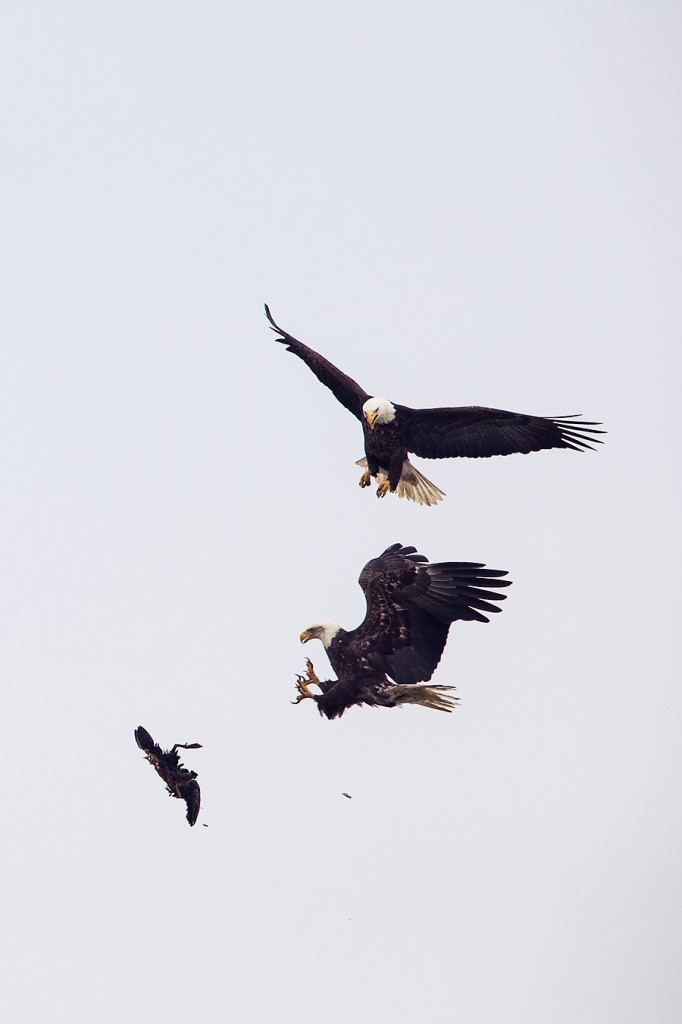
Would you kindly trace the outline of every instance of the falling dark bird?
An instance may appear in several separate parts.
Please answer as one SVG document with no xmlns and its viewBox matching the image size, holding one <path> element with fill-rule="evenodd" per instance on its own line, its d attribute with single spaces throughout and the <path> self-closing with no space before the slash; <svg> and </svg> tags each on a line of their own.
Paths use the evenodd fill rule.
<svg viewBox="0 0 682 1024">
<path fill-rule="evenodd" d="M 138 747 L 143 750 L 147 758 L 166 785 L 169 795 L 184 800 L 187 806 L 187 820 L 191 827 L 196 823 L 200 808 L 200 787 L 196 781 L 198 773 L 186 769 L 179 760 L 178 749 L 198 749 L 202 747 L 200 743 L 176 744 L 169 750 L 162 750 L 143 726 L 139 726 L 135 731 L 135 737 Z"/>
<path fill-rule="evenodd" d="M 350 799 L 352 799 L 351 795 L 345 792 L 343 792 L 342 795 L 347 798 Z"/>
<path fill-rule="evenodd" d="M 444 497 L 444 492 L 426 478 L 409 460 L 408 452 L 424 458 L 484 458 L 556 448 L 569 448 L 580 452 L 602 442 L 595 435 L 603 433 L 599 423 L 582 420 L 576 415 L 547 418 L 476 406 L 469 407 L 414 409 L 367 393 L 361 386 L 326 359 L 278 326 L 266 304 L 265 312 L 273 330 L 280 336 L 276 340 L 301 359 L 324 385 L 330 389 L 338 401 L 362 423 L 366 456 L 357 463 L 366 467 L 360 479 L 360 487 L 370 486 L 373 477 L 378 483 L 377 495 L 381 497 L 390 492 L 424 505 L 434 505 Z"/>
<path fill-rule="evenodd" d="M 305 699 L 314 699 L 321 714 L 330 719 L 341 716 L 348 707 L 360 704 L 388 707 L 410 704 L 451 712 L 457 699 L 450 694 L 454 687 L 416 685 L 430 680 L 441 658 L 451 625 L 455 620 L 489 622 L 487 614 L 501 611 L 495 603 L 504 600 L 506 595 L 494 591 L 510 586 L 506 571 L 488 569 L 482 563 L 454 562 L 431 564 L 413 548 L 395 544 L 365 565 L 358 580 L 368 602 L 365 619 L 356 630 L 346 631 L 335 623 L 324 621 L 310 626 L 301 633 L 302 644 L 314 638 L 321 640 L 338 679 L 320 682 L 309 659 L 305 676 L 298 676 L 296 704 Z M 310 685 L 316 685 L 322 693 L 311 692 Z"/>
</svg>

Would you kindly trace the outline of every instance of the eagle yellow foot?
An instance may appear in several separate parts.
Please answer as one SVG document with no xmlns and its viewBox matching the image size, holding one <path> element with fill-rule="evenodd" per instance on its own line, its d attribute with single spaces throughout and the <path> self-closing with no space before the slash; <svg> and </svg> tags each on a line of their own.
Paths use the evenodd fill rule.
<svg viewBox="0 0 682 1024">
<path fill-rule="evenodd" d="M 377 498 L 383 498 L 387 494 L 390 489 L 390 484 L 388 480 L 385 480 L 378 486 L 377 491 Z"/>
<path fill-rule="evenodd" d="M 308 682 L 321 688 L 320 682 L 316 674 L 312 663 L 308 657 L 306 660 L 306 676 Z"/>
<path fill-rule="evenodd" d="M 359 482 L 359 487 L 364 488 L 370 486 L 371 482 L 371 474 L 369 470 L 366 470 L 362 475 Z"/>
<path fill-rule="evenodd" d="M 296 698 L 292 703 L 296 704 L 305 699 L 315 699 L 316 695 L 310 691 L 308 684 L 320 686 L 320 684 L 310 660 L 306 658 L 306 676 L 297 675 L 296 679 L 296 683 L 298 694 Z"/>
<path fill-rule="evenodd" d="M 298 693 L 295 699 L 292 703 L 297 704 L 306 699 L 314 699 L 315 696 L 308 688 L 305 677 L 297 674 L 296 681 L 296 685 Z"/>
</svg>

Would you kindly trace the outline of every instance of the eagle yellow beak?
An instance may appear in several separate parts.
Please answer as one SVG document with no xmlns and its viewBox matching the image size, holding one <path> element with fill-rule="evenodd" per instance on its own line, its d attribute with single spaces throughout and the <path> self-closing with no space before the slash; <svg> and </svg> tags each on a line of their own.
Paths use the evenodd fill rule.
<svg viewBox="0 0 682 1024">
<path fill-rule="evenodd" d="M 305 643 L 312 638 L 313 638 L 313 634 L 308 630 L 304 630 L 300 635 L 300 640 L 301 644 Z"/>
<path fill-rule="evenodd" d="M 378 417 L 378 411 L 370 411 L 365 414 L 365 416 L 370 427 L 373 431 Z"/>
</svg>

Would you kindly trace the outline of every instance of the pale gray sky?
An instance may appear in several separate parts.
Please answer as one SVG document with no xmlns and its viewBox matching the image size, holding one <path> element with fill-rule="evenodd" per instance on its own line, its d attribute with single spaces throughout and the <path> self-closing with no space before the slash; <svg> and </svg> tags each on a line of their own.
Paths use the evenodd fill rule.
<svg viewBox="0 0 682 1024">
<path fill-rule="evenodd" d="M 0 410 L 3 529 L 3 761 L 8 781 L 2 849 L 3 1018 L 15 1022 L 221 1021 L 350 1024 L 678 1024 L 681 994 L 679 575 L 680 184 L 680 5 L 665 2 L 377 3 L 27 3 L 2 13 L 2 353 Z M 488 625 L 456 624 L 435 681 L 457 684 L 461 705 L 455 714 L 355 709 L 334 723 L 289 702 L 306 653 L 327 673 L 321 646 L 299 647 L 299 630 L 320 617 L 356 626 L 365 610 L 356 579 L 363 564 L 398 539 L 436 560 L 482 560 L 514 578 L 503 612 Z M 448 497 L 432 510 L 359 491 L 360 427 L 299 362 L 275 344 L 261 310 L 266 300 L 279 323 L 355 376 L 367 390 L 410 405 L 483 404 L 547 415 L 579 412 L 608 426 L 608 442 L 596 455 L 554 452 L 477 462 L 418 462 Z M 190 829 L 133 742 L 138 723 L 161 742 L 203 742 L 187 759 L 200 772 L 205 827 Z"/>
</svg>

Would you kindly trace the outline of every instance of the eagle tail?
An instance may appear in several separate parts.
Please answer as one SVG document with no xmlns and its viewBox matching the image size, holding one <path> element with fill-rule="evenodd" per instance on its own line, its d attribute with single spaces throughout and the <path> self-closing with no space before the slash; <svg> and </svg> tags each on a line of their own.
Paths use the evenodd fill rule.
<svg viewBox="0 0 682 1024">
<path fill-rule="evenodd" d="M 451 712 L 459 700 L 448 691 L 453 691 L 456 687 L 443 685 L 390 685 L 382 690 L 382 697 L 388 699 L 389 706 L 396 706 L 404 704 L 416 704 L 424 707 L 446 712 Z"/>
<path fill-rule="evenodd" d="M 406 458 L 403 463 L 403 469 L 396 490 L 398 497 L 407 499 L 426 506 L 431 506 L 440 502 L 446 494 L 429 480 Z M 389 476 L 382 468 L 377 474 L 376 478 L 378 484 L 383 483 Z M 367 459 L 363 458 L 355 462 L 358 466 L 367 467 Z"/>
</svg>

